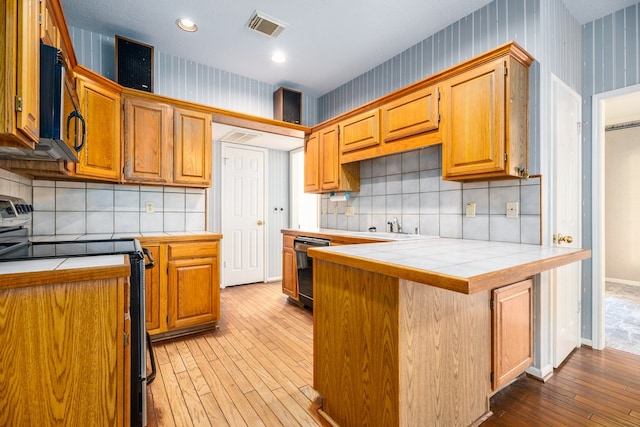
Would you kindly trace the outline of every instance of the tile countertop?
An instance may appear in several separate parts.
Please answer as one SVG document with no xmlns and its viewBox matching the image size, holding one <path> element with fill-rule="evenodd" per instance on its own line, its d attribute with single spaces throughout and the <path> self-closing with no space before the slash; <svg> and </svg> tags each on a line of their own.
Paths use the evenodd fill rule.
<svg viewBox="0 0 640 427">
<path fill-rule="evenodd" d="M 589 258 L 592 252 L 585 249 L 471 240 L 442 238 L 430 238 L 366 244 L 313 248 L 309 249 L 309 255 L 318 259 L 443 288 L 467 294 L 495 288 L 516 282 L 557 267 Z"/>
<path fill-rule="evenodd" d="M 196 236 L 222 236 L 216 233 L 205 231 L 193 231 L 191 232 L 182 232 L 146 233 L 136 234 L 128 233 L 106 234 L 70 234 L 48 235 L 34 235 L 29 237 L 29 241 L 38 242 L 42 241 L 45 242 L 84 240 L 112 239 L 125 238 L 134 238 L 138 239 L 143 238 L 181 237 Z"/>
<path fill-rule="evenodd" d="M 0 263 L 0 275 L 9 274 L 45 272 L 59 270 L 116 266 L 121 265 L 125 263 L 125 255 L 105 255 L 103 256 L 96 256 L 65 258 L 55 258 L 28 260 L 10 261 Z"/>
<path fill-rule="evenodd" d="M 358 231 L 349 231 L 336 229 L 320 228 L 308 228 L 303 230 L 297 229 L 283 229 L 280 231 L 284 234 L 314 237 L 346 237 L 376 241 L 416 240 L 438 238 L 438 236 L 425 235 L 405 233 L 376 232 Z"/>
</svg>

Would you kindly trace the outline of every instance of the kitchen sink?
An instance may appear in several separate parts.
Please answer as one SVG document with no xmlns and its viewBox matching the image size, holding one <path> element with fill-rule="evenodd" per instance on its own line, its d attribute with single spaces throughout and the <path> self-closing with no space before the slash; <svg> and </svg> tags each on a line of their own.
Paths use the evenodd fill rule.
<svg viewBox="0 0 640 427">
<path fill-rule="evenodd" d="M 433 236 L 425 236 L 417 234 L 402 233 L 388 232 L 369 232 L 365 231 L 363 232 L 352 232 L 348 233 L 353 235 L 371 238 L 375 238 L 389 240 L 419 239 L 424 238 L 431 237 Z"/>
</svg>

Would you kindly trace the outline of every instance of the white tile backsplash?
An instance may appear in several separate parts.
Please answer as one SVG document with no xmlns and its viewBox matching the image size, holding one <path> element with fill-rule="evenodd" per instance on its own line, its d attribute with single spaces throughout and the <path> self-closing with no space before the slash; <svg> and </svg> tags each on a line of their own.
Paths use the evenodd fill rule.
<svg viewBox="0 0 640 427">
<path fill-rule="evenodd" d="M 84 211 L 78 212 L 74 212 L 56 211 L 55 216 L 55 234 L 84 234 L 86 231 L 86 214 Z"/>
<path fill-rule="evenodd" d="M 387 222 L 394 216 L 398 217 L 405 232 L 414 232 L 417 226 L 421 234 L 436 235 L 444 237 L 539 244 L 541 223 L 540 216 L 540 178 L 536 177 L 525 180 L 484 181 L 464 183 L 442 180 L 440 145 L 405 153 L 362 161 L 361 170 L 360 192 L 352 192 L 349 206 L 355 206 L 355 216 L 345 217 L 340 206 L 338 215 L 334 215 L 332 202 L 328 202 L 328 195 L 322 195 L 321 205 L 328 208 L 327 213 L 319 215 L 321 227 L 363 231 L 374 225 L 379 230 L 388 230 Z M 520 216 L 516 219 L 506 219 L 506 202 L 520 202 Z M 465 208 L 468 202 L 476 202 L 476 218 L 466 218 Z"/>
<path fill-rule="evenodd" d="M 144 232 L 151 233 L 195 231 L 204 231 L 206 223 L 206 192 L 202 189 L 191 189 L 167 187 L 139 186 L 129 186 L 113 184 L 65 182 L 34 180 L 33 185 L 28 187 L 29 202 L 33 194 L 34 209 L 32 234 L 39 236 L 52 236 L 58 234 L 67 234 L 82 235 L 87 233 L 108 235 L 117 234 L 130 235 Z M 144 204 L 151 200 L 154 209 L 154 213 L 146 213 Z M 1 185 L 5 180 L 0 180 Z"/>
</svg>

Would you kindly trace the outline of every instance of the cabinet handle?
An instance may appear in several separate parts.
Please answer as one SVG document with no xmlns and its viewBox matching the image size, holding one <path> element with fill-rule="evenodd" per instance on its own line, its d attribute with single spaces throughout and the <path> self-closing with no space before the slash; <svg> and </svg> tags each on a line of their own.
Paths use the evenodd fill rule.
<svg viewBox="0 0 640 427">
<path fill-rule="evenodd" d="M 563 242 L 565 242 L 569 244 L 573 242 L 573 240 L 572 236 L 568 235 L 569 236 L 563 236 L 562 234 L 558 233 L 558 234 L 553 236 L 553 242 L 556 243 L 560 244 Z"/>
</svg>

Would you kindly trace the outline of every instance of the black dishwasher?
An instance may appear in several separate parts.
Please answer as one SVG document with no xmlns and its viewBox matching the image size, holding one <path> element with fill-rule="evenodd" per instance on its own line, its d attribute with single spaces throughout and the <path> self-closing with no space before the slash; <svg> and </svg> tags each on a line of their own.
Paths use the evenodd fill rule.
<svg viewBox="0 0 640 427">
<path fill-rule="evenodd" d="M 307 253 L 309 248 L 314 247 L 321 247 L 330 246 L 330 241 L 325 239 L 300 236 L 294 239 L 294 249 L 296 254 L 296 258 L 298 285 L 298 291 L 300 302 L 309 308 L 313 308 L 313 270 L 312 266 L 313 262 Z"/>
</svg>

